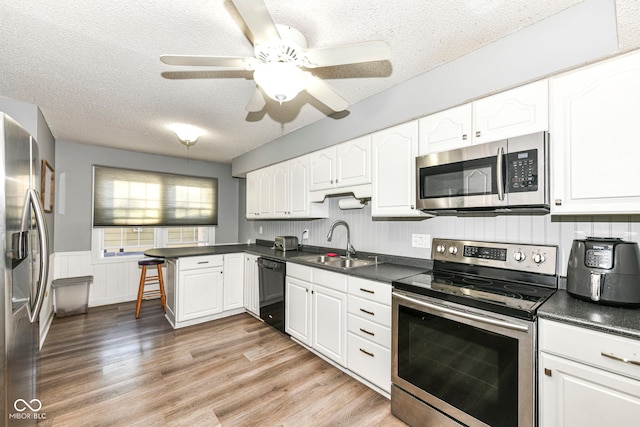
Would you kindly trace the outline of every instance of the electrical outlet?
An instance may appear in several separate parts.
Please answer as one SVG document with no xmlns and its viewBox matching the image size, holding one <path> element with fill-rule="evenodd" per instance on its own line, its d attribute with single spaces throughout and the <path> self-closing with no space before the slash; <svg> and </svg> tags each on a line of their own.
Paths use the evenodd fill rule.
<svg viewBox="0 0 640 427">
<path fill-rule="evenodd" d="M 309 231 L 308 229 L 304 229 L 302 235 L 302 240 L 308 240 L 309 238 Z"/>
<path fill-rule="evenodd" d="M 412 234 L 412 247 L 429 249 L 431 246 L 431 237 L 430 235 L 422 234 Z"/>
<path fill-rule="evenodd" d="M 261 236 L 263 232 L 263 228 L 264 227 L 260 226 L 258 231 Z"/>
</svg>

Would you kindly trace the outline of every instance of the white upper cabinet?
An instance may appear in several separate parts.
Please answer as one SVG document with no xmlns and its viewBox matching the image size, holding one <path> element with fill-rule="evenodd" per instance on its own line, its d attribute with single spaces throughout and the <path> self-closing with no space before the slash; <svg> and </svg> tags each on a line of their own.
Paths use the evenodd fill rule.
<svg viewBox="0 0 640 427">
<path fill-rule="evenodd" d="M 542 131 L 548 130 L 548 80 L 545 79 L 484 98 L 419 119 L 420 127 L 420 134 L 419 155 L 427 154 L 459 148 L 474 144 L 479 144 Z"/>
<path fill-rule="evenodd" d="M 260 192 L 258 186 L 258 179 L 259 171 L 253 171 L 247 173 L 246 180 L 246 217 L 249 219 L 258 217 Z"/>
<path fill-rule="evenodd" d="M 353 191 L 356 197 L 370 197 L 371 171 L 371 135 L 363 136 L 310 154 L 310 191 L 316 193 L 311 195 L 313 201 L 322 201 L 326 195 L 342 193 L 348 187 L 356 187 Z M 368 189 L 363 189 L 359 187 L 369 185 Z"/>
<path fill-rule="evenodd" d="M 374 133 L 372 139 L 372 217 L 414 217 L 425 215 L 420 211 L 415 209 L 416 187 L 415 159 L 418 147 L 418 121 L 412 121 Z"/>
<path fill-rule="evenodd" d="M 571 72 L 553 79 L 550 84 L 551 131 L 551 214 L 635 214 L 640 212 L 640 186 L 637 181 L 638 159 L 640 155 L 640 52 L 635 52 Z"/>
<path fill-rule="evenodd" d="M 419 119 L 419 152 L 421 155 L 455 149 L 471 144 L 472 136 L 472 111 L 471 104 L 466 104 L 436 113 Z"/>
<path fill-rule="evenodd" d="M 247 212 L 246 217 L 250 219 L 263 219 L 312 218 L 324 218 L 328 216 L 328 204 L 311 203 L 309 195 L 309 154 L 300 157 L 252 172 L 247 173 Z"/>
<path fill-rule="evenodd" d="M 371 136 L 367 135 L 338 145 L 336 147 L 336 187 L 341 187 L 365 184 L 371 184 Z"/>
<path fill-rule="evenodd" d="M 472 105 L 473 109 L 473 145 L 548 130 L 548 80 L 545 79 L 475 101 Z"/>
</svg>

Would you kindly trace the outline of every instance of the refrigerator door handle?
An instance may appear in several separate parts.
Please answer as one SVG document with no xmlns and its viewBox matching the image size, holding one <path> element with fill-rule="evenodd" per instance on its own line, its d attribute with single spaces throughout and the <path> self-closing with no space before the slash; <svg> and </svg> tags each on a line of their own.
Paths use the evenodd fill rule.
<svg viewBox="0 0 640 427">
<path fill-rule="evenodd" d="M 40 265 L 39 284 L 37 289 L 36 296 L 33 306 L 27 305 L 29 316 L 31 323 L 36 322 L 40 312 L 43 302 L 45 290 L 47 285 L 49 265 L 49 248 L 48 233 L 44 216 L 44 213 L 38 193 L 33 189 L 29 189 L 29 200 L 34 209 L 36 223 L 38 230 L 38 236 L 40 244 Z"/>
</svg>

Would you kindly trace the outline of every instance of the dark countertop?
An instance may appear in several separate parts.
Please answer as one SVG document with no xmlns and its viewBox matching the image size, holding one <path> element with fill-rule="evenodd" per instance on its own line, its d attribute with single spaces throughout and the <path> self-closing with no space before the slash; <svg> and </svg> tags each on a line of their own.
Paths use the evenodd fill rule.
<svg viewBox="0 0 640 427">
<path fill-rule="evenodd" d="M 400 257 L 389 257 L 391 262 L 384 262 L 385 255 L 380 256 L 382 262 L 376 265 L 366 266 L 349 269 L 330 267 L 310 262 L 295 260 L 299 257 L 327 252 L 326 247 L 322 252 L 320 248 L 312 247 L 308 250 L 286 251 L 275 251 L 271 246 L 260 244 L 232 244 L 228 245 L 203 246 L 176 248 L 156 248 L 145 251 L 145 256 L 163 258 L 173 258 L 209 255 L 222 255 L 226 254 L 244 252 L 285 261 L 295 262 L 312 267 L 334 271 L 347 275 L 385 282 L 390 284 L 394 281 L 427 271 L 428 267 L 412 265 L 417 263 L 415 259 L 404 259 Z M 370 254 L 361 253 L 360 257 L 365 258 Z M 329 251 L 340 252 L 333 249 Z"/>
<path fill-rule="evenodd" d="M 559 289 L 554 295 L 539 308 L 537 313 L 539 318 L 547 319 L 580 326 L 591 329 L 635 339 L 640 339 L 640 308 L 627 308 L 607 306 L 577 299 L 570 295 L 564 289 Z"/>
</svg>

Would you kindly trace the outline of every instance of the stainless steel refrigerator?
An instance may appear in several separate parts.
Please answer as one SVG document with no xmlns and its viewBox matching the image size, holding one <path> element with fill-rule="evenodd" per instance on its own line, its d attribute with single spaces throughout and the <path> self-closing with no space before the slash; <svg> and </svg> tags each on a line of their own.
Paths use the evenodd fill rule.
<svg viewBox="0 0 640 427">
<path fill-rule="evenodd" d="M 42 402 L 38 400 L 37 388 L 39 339 L 38 318 L 47 282 L 49 251 L 47 228 L 38 189 L 40 185 L 40 163 L 37 144 L 30 134 L 7 115 L 0 112 L 0 175 L 2 179 L 0 199 L 0 234 L 2 242 L 2 300 L 0 318 L 3 324 L 0 330 L 1 360 L 3 368 L 1 373 L 2 395 L 2 409 L 0 425 L 17 426 L 34 425 L 43 412 Z"/>
</svg>

